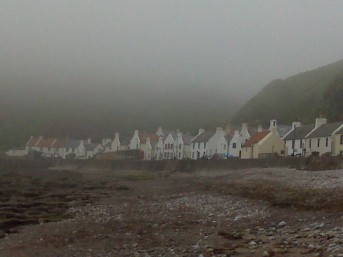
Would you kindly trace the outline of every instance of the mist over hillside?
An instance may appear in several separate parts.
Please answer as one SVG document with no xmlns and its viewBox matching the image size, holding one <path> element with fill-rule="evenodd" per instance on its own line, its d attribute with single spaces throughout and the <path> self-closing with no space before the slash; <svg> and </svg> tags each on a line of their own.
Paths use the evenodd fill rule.
<svg viewBox="0 0 343 257">
<path fill-rule="evenodd" d="M 342 110 L 343 106 L 343 60 L 309 71 L 301 73 L 283 80 L 274 80 L 266 86 L 255 96 L 246 103 L 234 116 L 232 120 L 235 124 L 246 121 L 251 122 L 257 122 L 266 123 L 271 119 L 276 119 L 283 123 L 289 123 L 296 120 L 302 121 L 304 123 L 313 123 L 314 119 L 320 115 L 324 115 L 330 120 L 334 121 L 339 120 L 343 120 Z"/>
<path fill-rule="evenodd" d="M 67 136 L 79 138 L 93 137 L 98 139 L 107 136 L 112 137 L 117 130 L 124 134 L 131 134 L 135 128 L 154 132 L 159 125 L 174 129 L 180 129 L 186 132 L 195 132 L 199 127 L 212 128 L 222 124 L 230 118 L 242 102 L 239 96 L 232 95 L 228 92 L 205 89 L 141 89 L 137 89 L 126 87 L 118 87 L 114 88 L 106 87 L 65 87 L 23 86 L 3 85 L 0 103 L 0 144 L 2 149 L 23 144 L 32 135 L 46 135 L 63 137 Z"/>
</svg>

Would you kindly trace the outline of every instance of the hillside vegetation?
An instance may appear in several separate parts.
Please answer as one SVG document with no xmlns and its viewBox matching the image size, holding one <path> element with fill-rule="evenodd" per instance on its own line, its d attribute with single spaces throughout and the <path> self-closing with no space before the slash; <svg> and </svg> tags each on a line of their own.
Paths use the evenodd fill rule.
<svg viewBox="0 0 343 257">
<path fill-rule="evenodd" d="M 155 131 L 159 125 L 173 129 L 180 129 L 185 132 L 194 132 L 200 127 L 212 127 L 223 124 L 225 120 L 229 120 L 236 109 L 232 108 L 238 104 L 234 97 L 230 102 L 228 94 L 211 90 L 170 89 L 158 90 L 147 90 L 130 88 L 106 87 L 81 87 L 75 88 L 44 86 L 16 87 L 10 86 L 2 86 L 2 91 L 0 97 L 0 150 L 6 150 L 10 147 L 24 145 L 31 135 L 43 135 L 47 136 L 84 138 L 91 137 L 98 140 L 104 137 L 112 137 L 117 130 L 123 134 L 132 135 L 134 129 L 150 131 Z"/>
<path fill-rule="evenodd" d="M 276 119 L 283 123 L 289 123 L 297 119 L 305 123 L 313 123 L 314 119 L 320 114 L 326 115 L 329 120 L 343 120 L 342 108 L 343 106 L 343 59 L 341 61 L 310 71 L 293 76 L 283 80 L 274 80 L 266 86 L 255 96 L 244 105 L 234 116 L 232 121 L 236 123 L 240 123 L 245 121 L 252 122 L 258 121 L 266 124 L 270 119 Z"/>
</svg>

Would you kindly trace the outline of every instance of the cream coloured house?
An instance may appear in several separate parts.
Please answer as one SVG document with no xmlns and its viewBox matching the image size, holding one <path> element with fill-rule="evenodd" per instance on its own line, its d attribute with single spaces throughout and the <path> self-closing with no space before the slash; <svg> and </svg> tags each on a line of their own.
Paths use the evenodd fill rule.
<svg viewBox="0 0 343 257">
<path fill-rule="evenodd" d="M 343 128 L 341 128 L 333 134 L 332 139 L 332 155 L 335 156 L 339 155 L 343 155 Z"/>
<path fill-rule="evenodd" d="M 251 159 L 268 158 L 276 156 L 284 156 L 287 151 L 287 147 L 284 142 L 278 134 L 277 129 L 276 121 L 272 120 L 270 124 L 270 130 L 259 132 L 253 136 L 242 146 L 241 155 L 241 159 Z"/>
<path fill-rule="evenodd" d="M 307 135 L 306 140 L 306 156 L 310 155 L 313 153 L 317 153 L 320 155 L 326 154 L 327 153 L 331 154 L 333 151 L 332 147 L 333 147 L 332 141 L 333 139 L 333 135 L 335 135 L 343 126 L 343 122 L 326 123 L 328 121 L 324 118 L 317 118 L 316 121 L 315 127 L 311 133 Z"/>
</svg>

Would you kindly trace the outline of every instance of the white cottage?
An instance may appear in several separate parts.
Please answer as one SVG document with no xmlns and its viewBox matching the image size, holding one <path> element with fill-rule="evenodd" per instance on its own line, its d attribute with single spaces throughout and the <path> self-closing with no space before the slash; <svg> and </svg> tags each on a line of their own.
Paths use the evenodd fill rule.
<svg viewBox="0 0 343 257">
<path fill-rule="evenodd" d="M 158 141 L 155 146 L 154 151 L 154 159 L 157 160 L 163 160 L 164 152 L 164 145 L 163 138 L 161 135 L 158 139 Z"/>
<path fill-rule="evenodd" d="M 82 159 L 86 158 L 85 148 L 83 140 L 68 139 L 66 143 L 66 151 L 65 155 L 67 159 Z"/>
<path fill-rule="evenodd" d="M 179 131 L 178 130 L 177 135 L 175 142 L 175 155 L 176 159 L 180 160 L 183 159 L 187 159 L 191 158 L 191 141 L 193 138 L 192 136 L 183 134 Z"/>
<path fill-rule="evenodd" d="M 165 137 L 164 142 L 164 159 L 172 159 L 176 158 L 176 143 L 175 145 L 176 136 L 174 133 L 170 132 L 169 132 L 167 136 Z"/>
<path fill-rule="evenodd" d="M 140 144 L 141 144 L 139 136 L 139 131 L 137 130 L 135 130 L 133 135 L 130 141 L 129 148 L 131 150 L 139 150 L 140 148 Z"/>
<path fill-rule="evenodd" d="M 227 153 L 228 143 L 225 136 L 225 132 L 221 127 L 217 127 L 216 130 L 216 131 L 208 140 L 208 146 L 206 150 L 206 155 L 210 158 L 214 158 L 212 157 L 223 159 L 221 158 L 226 158 Z"/>
<path fill-rule="evenodd" d="M 306 136 L 313 130 L 315 126 L 313 125 L 303 125 L 302 126 L 300 122 L 293 122 L 292 125 L 292 130 L 283 137 L 283 139 L 285 142 L 288 150 L 287 155 L 292 156 L 304 156 L 306 151 L 305 142 Z"/>
<path fill-rule="evenodd" d="M 208 147 L 208 140 L 216 133 L 213 131 L 209 131 L 205 132 L 203 129 L 199 129 L 199 132 L 197 136 L 192 140 L 191 145 L 191 159 L 195 159 L 195 160 L 203 158 L 208 158 L 208 156 L 206 155 Z"/>
<path fill-rule="evenodd" d="M 115 152 L 121 150 L 121 146 L 120 137 L 118 131 L 117 133 L 116 131 L 115 136 L 112 142 L 111 143 L 111 152 Z"/>
</svg>

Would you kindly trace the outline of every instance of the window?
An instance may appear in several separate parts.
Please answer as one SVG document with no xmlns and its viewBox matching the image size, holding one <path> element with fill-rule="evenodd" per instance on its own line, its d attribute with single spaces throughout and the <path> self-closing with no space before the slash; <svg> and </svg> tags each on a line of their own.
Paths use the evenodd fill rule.
<svg viewBox="0 0 343 257">
<path fill-rule="evenodd" d="M 320 147 L 320 138 L 318 138 L 317 142 L 317 146 Z"/>
<path fill-rule="evenodd" d="M 181 159 L 181 153 L 179 151 L 179 159 Z"/>
<path fill-rule="evenodd" d="M 195 143 L 193 143 L 193 150 L 195 147 Z"/>
<path fill-rule="evenodd" d="M 198 142 L 198 150 L 200 147 L 200 142 Z"/>
<path fill-rule="evenodd" d="M 206 142 L 204 142 L 204 148 L 206 148 Z"/>
<path fill-rule="evenodd" d="M 179 148 L 181 151 L 182 145 L 182 144 L 179 144 Z"/>
<path fill-rule="evenodd" d="M 174 144 L 170 144 L 170 149 L 173 149 L 174 148 Z"/>
<path fill-rule="evenodd" d="M 236 143 L 233 143 L 232 148 L 235 149 L 236 149 L 237 145 L 236 147 Z"/>
<path fill-rule="evenodd" d="M 309 139 L 309 148 L 311 148 L 312 143 L 312 139 Z"/>
<path fill-rule="evenodd" d="M 343 142 L 343 135 L 340 135 L 340 143 L 342 146 Z"/>
<path fill-rule="evenodd" d="M 326 147 L 328 147 L 329 142 L 329 138 L 326 138 Z"/>
<path fill-rule="evenodd" d="M 303 148 L 303 142 L 304 141 L 300 140 L 300 148 Z"/>
<path fill-rule="evenodd" d="M 192 152 L 192 157 L 194 160 L 194 152 Z"/>
<path fill-rule="evenodd" d="M 223 149 L 226 150 L 226 145 L 224 143 Z"/>
</svg>

